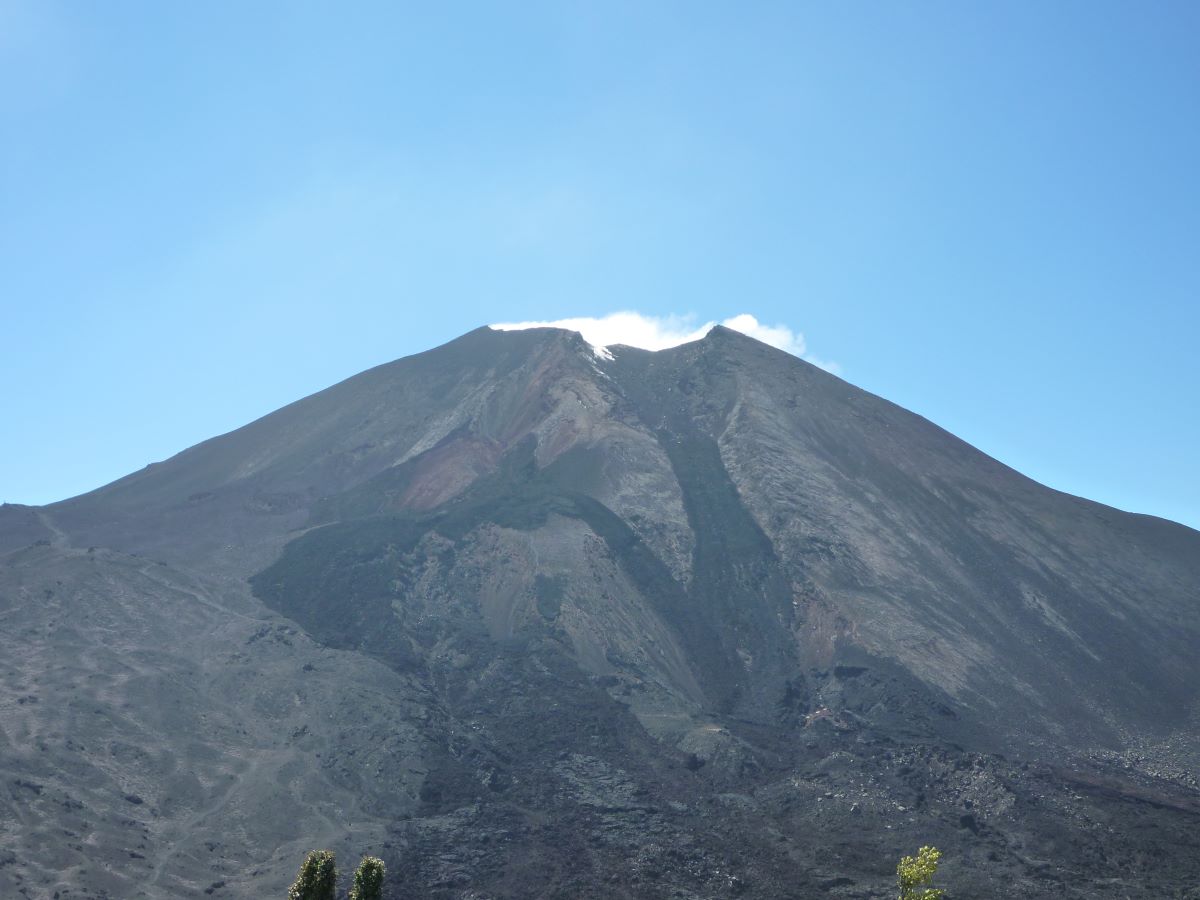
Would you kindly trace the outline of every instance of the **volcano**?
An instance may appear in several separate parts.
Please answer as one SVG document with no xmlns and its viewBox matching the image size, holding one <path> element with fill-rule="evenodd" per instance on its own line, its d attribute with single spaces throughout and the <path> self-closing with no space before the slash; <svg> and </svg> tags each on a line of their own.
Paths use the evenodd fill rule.
<svg viewBox="0 0 1200 900">
<path fill-rule="evenodd" d="M 1039 485 L 921 418 L 794 357 L 718 325 L 702 340 L 656 353 L 618 345 L 601 354 L 569 330 L 475 331 L 436 349 L 380 366 L 88 494 L 44 507 L 0 507 L 0 896 L 36 898 L 282 897 L 307 848 L 331 847 L 347 868 L 364 852 L 386 859 L 389 898 L 872 898 L 890 894 L 898 856 L 932 843 L 945 853 L 938 881 L 954 897 L 1200 897 L 1200 533 L 1168 521 L 1119 511 Z"/>
</svg>

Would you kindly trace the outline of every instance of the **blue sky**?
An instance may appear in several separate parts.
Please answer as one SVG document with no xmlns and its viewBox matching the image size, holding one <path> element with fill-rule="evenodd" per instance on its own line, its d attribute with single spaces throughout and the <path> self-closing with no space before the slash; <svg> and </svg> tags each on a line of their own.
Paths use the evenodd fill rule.
<svg viewBox="0 0 1200 900">
<path fill-rule="evenodd" d="M 483 323 L 604 315 L 620 310 L 706 322 L 744 314 L 803 333 L 809 353 L 838 365 L 844 378 L 920 413 L 1049 486 L 1200 527 L 1200 360 L 1200 53 L 1200 5 L 1189 2 L 602 3 L 106 3 L 0 0 L 0 412 L 0 500 L 40 504 L 88 490 L 370 366 L 431 347 Z"/>
</svg>

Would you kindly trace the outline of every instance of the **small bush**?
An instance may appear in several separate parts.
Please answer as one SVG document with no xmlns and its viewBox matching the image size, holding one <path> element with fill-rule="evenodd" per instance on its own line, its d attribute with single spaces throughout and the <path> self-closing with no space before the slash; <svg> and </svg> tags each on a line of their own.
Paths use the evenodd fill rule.
<svg viewBox="0 0 1200 900">
<path fill-rule="evenodd" d="M 905 856 L 900 860 L 897 869 L 900 891 L 898 900 L 939 900 L 945 894 L 943 890 L 929 887 L 936 872 L 942 853 L 935 848 L 930 846 L 922 846 L 915 857 Z"/>
<path fill-rule="evenodd" d="M 288 900 L 336 900 L 336 866 L 334 852 L 327 850 L 313 850 L 306 855 L 297 878 L 288 893 Z"/>
<path fill-rule="evenodd" d="M 361 861 L 354 875 L 353 883 L 348 900 L 382 900 L 382 891 L 385 873 L 385 864 L 380 858 L 365 856 Z"/>
</svg>

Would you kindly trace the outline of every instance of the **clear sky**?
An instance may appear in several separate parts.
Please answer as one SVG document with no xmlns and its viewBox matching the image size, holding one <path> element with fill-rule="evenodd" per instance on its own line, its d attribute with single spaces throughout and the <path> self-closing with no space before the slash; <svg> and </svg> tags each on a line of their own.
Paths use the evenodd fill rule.
<svg viewBox="0 0 1200 900">
<path fill-rule="evenodd" d="M 1200 4 L 1193 2 L 685 2 L 323 3 L 0 0 L 0 500 L 39 504 L 86 491 L 373 365 L 439 344 L 483 323 L 604 315 L 620 310 L 706 322 L 744 314 L 803 334 L 810 354 L 838 365 L 844 378 L 922 414 L 1032 477 L 1060 489 L 1200 527 Z"/>
</svg>

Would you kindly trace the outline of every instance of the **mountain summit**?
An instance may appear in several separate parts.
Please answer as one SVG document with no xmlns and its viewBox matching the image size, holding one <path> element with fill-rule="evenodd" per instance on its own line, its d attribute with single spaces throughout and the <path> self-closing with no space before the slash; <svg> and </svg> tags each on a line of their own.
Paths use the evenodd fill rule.
<svg viewBox="0 0 1200 900">
<path fill-rule="evenodd" d="M 1170 522 L 1116 511 L 1036 484 L 919 417 L 785 353 L 718 325 L 701 340 L 657 353 L 617 345 L 601 358 L 573 331 L 479 329 L 441 347 L 373 369 L 89 494 L 43 508 L 0 508 L 0 608 L 6 718 L 0 749 L 14 827 L 0 833 L 0 886 L 15 896 L 257 896 L 280 891 L 306 848 L 319 845 L 386 857 L 395 897 L 872 897 L 890 885 L 895 858 L 928 842 L 945 850 L 947 886 L 982 896 L 1160 896 L 1200 880 L 1200 654 L 1200 533 Z"/>
</svg>

